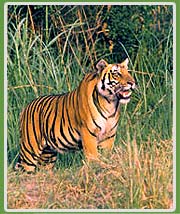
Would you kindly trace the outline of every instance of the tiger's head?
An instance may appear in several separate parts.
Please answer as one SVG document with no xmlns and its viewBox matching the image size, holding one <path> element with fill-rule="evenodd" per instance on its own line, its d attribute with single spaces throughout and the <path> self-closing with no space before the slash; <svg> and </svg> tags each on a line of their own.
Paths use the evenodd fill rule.
<svg viewBox="0 0 180 214">
<path fill-rule="evenodd" d="M 97 85 L 98 91 L 101 95 L 112 101 L 115 100 L 119 100 L 121 104 L 125 104 L 129 102 L 130 100 L 131 94 L 133 89 L 135 89 L 135 81 L 128 71 L 128 59 L 119 64 L 108 64 L 105 60 L 101 59 L 97 64 L 96 67 L 98 70 L 98 81 Z"/>
</svg>

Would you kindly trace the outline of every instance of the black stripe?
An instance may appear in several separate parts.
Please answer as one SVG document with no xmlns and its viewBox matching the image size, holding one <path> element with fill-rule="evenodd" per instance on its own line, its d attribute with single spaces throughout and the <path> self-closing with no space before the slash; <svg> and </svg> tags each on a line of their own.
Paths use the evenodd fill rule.
<svg viewBox="0 0 180 214">
<path fill-rule="evenodd" d="M 78 93 L 78 87 L 74 92 L 73 90 L 71 97 L 72 107 L 75 112 L 74 115 L 75 123 L 78 125 L 77 113 L 79 113 L 78 110 L 78 99 L 77 101 L 78 97 L 77 95 Z"/>
<path fill-rule="evenodd" d="M 50 135 L 46 136 L 45 135 L 46 143 L 46 144 L 52 148 L 52 149 L 56 150 L 58 147 L 59 149 L 58 144 L 55 138 L 54 139 L 54 135 L 51 130 Z"/>
<path fill-rule="evenodd" d="M 67 138 L 64 133 L 63 128 L 65 125 L 65 118 L 64 117 L 65 113 L 64 115 L 65 107 L 65 101 L 68 99 L 64 97 L 63 101 L 62 102 L 62 116 L 60 126 L 60 133 L 62 137 L 65 141 L 66 142 L 70 145 L 74 147 L 75 145 L 70 142 Z"/>
<path fill-rule="evenodd" d="M 66 110 L 67 114 L 67 118 L 70 129 L 71 130 L 73 131 L 73 128 L 71 123 L 71 119 L 68 112 L 68 107 Z"/>
<path fill-rule="evenodd" d="M 74 94 L 74 100 L 76 101 L 76 105 L 75 108 L 76 106 L 75 111 L 75 123 L 80 126 L 82 125 L 82 120 L 80 118 L 81 118 L 80 113 L 81 106 L 78 105 L 81 104 L 81 99 L 80 101 L 79 96 L 81 88 L 79 86 L 76 91 L 76 94 Z M 79 118 L 79 121 L 78 119 Z"/>
<path fill-rule="evenodd" d="M 47 96 L 41 97 L 40 101 L 39 99 L 39 104 L 37 105 L 37 109 L 39 117 L 39 125 L 41 138 L 41 141 L 43 136 L 44 136 L 44 130 L 43 126 L 44 122 L 43 119 L 44 121 L 43 117 L 42 112 L 43 114 L 43 108 L 44 104 L 43 106 L 44 102 L 43 104 L 44 100 L 46 104 L 48 101 L 49 100 L 53 97 L 50 95 L 51 96 Z"/>
<path fill-rule="evenodd" d="M 97 77 L 97 72 L 93 72 L 95 73 L 90 73 L 87 79 L 85 80 L 89 82 L 91 81 Z"/>
<path fill-rule="evenodd" d="M 101 128 L 96 122 L 93 116 L 92 111 L 89 105 L 88 106 L 89 110 L 92 121 L 96 127 L 98 127 L 101 131 Z"/>
<path fill-rule="evenodd" d="M 101 143 L 111 138 L 115 137 L 116 134 L 112 134 L 114 135 L 109 136 L 98 143 Z"/>
<path fill-rule="evenodd" d="M 111 101 L 109 100 L 108 99 L 108 98 L 104 96 L 103 97 L 110 105 Z"/>
<path fill-rule="evenodd" d="M 39 123 L 39 121 L 35 121 L 35 117 L 34 119 L 37 103 L 38 105 L 38 101 L 35 103 L 34 104 L 33 109 L 31 113 L 32 115 L 31 116 L 32 120 L 32 124 L 34 136 L 38 146 L 38 149 L 40 149 L 39 145 L 40 147 L 39 143 L 40 144 L 39 140 L 41 139 L 38 139 L 36 129 L 36 125 L 34 124 Z M 41 129 L 40 125 L 40 123 L 38 128 Z M 40 134 L 42 134 L 41 131 Z M 42 135 L 41 136 L 42 138 Z"/>
<path fill-rule="evenodd" d="M 74 129 L 79 136 L 80 138 L 81 136 L 81 135 L 79 131 L 75 128 Z"/>
<path fill-rule="evenodd" d="M 97 127 L 101 130 L 101 127 L 97 124 L 95 120 L 92 116 L 91 114 L 92 120 L 93 122 L 96 126 Z"/>
<path fill-rule="evenodd" d="M 69 103 L 70 101 L 69 105 L 71 106 L 71 108 L 75 110 L 75 104 L 74 100 L 75 94 L 77 89 L 73 91 L 70 93 Z"/>
<path fill-rule="evenodd" d="M 39 117 L 40 121 L 44 121 L 43 122 L 41 125 L 41 126 L 43 133 L 43 137 L 44 135 L 47 140 L 48 140 L 49 133 L 48 135 L 49 130 L 48 132 L 49 125 L 48 121 L 50 117 L 52 112 L 52 108 L 50 108 L 52 104 L 52 101 L 57 97 L 55 96 L 49 96 L 51 97 L 47 97 L 47 99 L 43 104 L 41 109 L 41 113 L 38 115 L 41 115 L 41 117 Z M 45 108 L 47 108 L 45 112 L 44 112 L 43 108 L 47 107 Z M 45 124 L 45 128 L 44 126 Z"/>
<path fill-rule="evenodd" d="M 50 146 L 49 145 L 45 147 L 40 158 L 41 160 L 42 161 L 46 163 L 52 163 L 56 162 L 57 155 L 57 151 L 52 150 Z"/>
<path fill-rule="evenodd" d="M 64 96 L 62 100 L 62 122 L 64 126 L 66 124 L 65 113 L 65 108 L 66 104 L 67 96 Z"/>
<path fill-rule="evenodd" d="M 65 149 L 67 149 L 64 151 L 71 150 L 75 150 L 75 147 L 71 147 L 63 143 L 64 142 L 59 139 L 61 138 L 57 138 L 59 142 L 64 148 Z M 61 148 L 60 147 L 60 149 L 61 149 Z"/>
<path fill-rule="evenodd" d="M 117 112 L 119 106 L 119 102 L 117 101 L 116 103 L 115 110 L 113 114 L 108 117 L 111 118 L 115 116 Z"/>
<path fill-rule="evenodd" d="M 72 93 L 69 94 L 67 99 L 68 103 L 66 101 L 66 108 L 67 118 L 69 126 L 73 133 L 73 128 L 71 122 L 72 119 L 70 118 L 69 113 L 69 109 L 71 111 L 75 111 L 74 107 L 73 109 L 72 109 L 70 101 L 71 101 Z"/>
<path fill-rule="evenodd" d="M 59 99 L 62 97 L 60 96 L 58 97 L 57 98 L 55 108 L 54 116 L 52 124 L 50 131 L 50 141 L 51 139 L 50 143 L 52 144 L 52 147 L 57 148 L 59 148 L 59 146 L 57 142 L 56 141 L 55 131 L 55 127 L 58 111 Z"/>
<path fill-rule="evenodd" d="M 101 89 L 104 90 L 105 90 L 105 83 L 104 85 L 105 81 L 106 73 L 105 73 L 101 81 L 102 83 Z"/>
<path fill-rule="evenodd" d="M 48 145 L 55 149 L 58 148 L 58 143 L 56 141 L 55 135 L 53 131 L 52 130 L 51 128 L 49 136 L 50 140 L 48 142 L 50 143 Z"/>
<path fill-rule="evenodd" d="M 19 158 L 25 163 L 27 164 L 25 165 L 37 167 L 36 166 L 34 163 L 26 161 L 28 160 L 23 158 L 25 157 L 21 158 L 23 157 Z M 17 162 L 20 163 L 21 165 L 21 162 Z M 23 167 L 23 166 L 22 165 L 22 167 Z"/>
<path fill-rule="evenodd" d="M 51 159 L 54 157 L 49 157 L 48 159 L 48 157 L 45 159 L 41 159 L 42 162 L 48 164 L 55 163 L 57 159 L 55 158 L 56 159 Z M 41 164 L 41 163 L 40 162 L 40 164 Z"/>
<path fill-rule="evenodd" d="M 109 83 L 107 84 L 111 84 L 111 82 L 110 75 L 112 74 L 108 73 L 108 77 Z"/>
<path fill-rule="evenodd" d="M 25 157 L 31 162 L 32 162 L 26 155 L 27 152 L 34 160 L 38 160 L 39 157 L 38 157 L 33 153 L 30 151 L 29 150 L 24 143 L 23 141 L 21 144 L 21 150 L 24 156 Z"/>
<path fill-rule="evenodd" d="M 72 133 L 71 129 L 68 127 L 68 130 L 70 135 L 72 139 L 78 146 L 80 149 L 82 146 L 82 141 L 75 138 L 73 134 Z"/>
<path fill-rule="evenodd" d="M 86 127 L 88 131 L 93 137 L 97 137 L 94 132 L 93 132 L 89 129 L 87 125 L 86 126 Z"/>
<path fill-rule="evenodd" d="M 49 132 L 48 127 L 49 129 L 49 123 L 48 123 L 50 116 L 52 112 L 52 109 L 50 109 L 49 113 L 46 118 L 46 122 L 45 120 L 46 124 L 45 122 L 46 129 L 45 130 L 45 134 L 48 138 L 49 134 L 48 135 Z M 45 118 L 44 117 L 44 119 L 45 119 Z"/>
<path fill-rule="evenodd" d="M 114 83 L 116 85 L 119 83 L 113 80 L 109 82 L 108 81 L 107 85 L 110 85 L 114 86 L 112 84 Z"/>
<path fill-rule="evenodd" d="M 114 126 L 110 129 L 110 132 L 115 128 L 117 127 L 119 121 L 117 119 L 117 121 Z"/>
<path fill-rule="evenodd" d="M 73 147 L 75 147 L 75 144 L 73 144 L 68 140 L 63 131 L 63 126 L 62 121 L 61 119 L 60 129 L 60 133 L 62 137 L 67 143 Z"/>
<path fill-rule="evenodd" d="M 37 111 L 42 110 L 40 109 L 44 106 L 41 104 L 45 104 L 42 102 L 46 101 L 45 102 L 51 98 L 52 98 L 52 95 L 47 95 L 49 96 L 45 95 L 47 96 L 43 96 L 38 99 Z"/>
<path fill-rule="evenodd" d="M 36 157 L 34 157 L 33 153 L 29 151 L 23 143 L 22 141 L 21 146 L 21 152 L 23 153 L 20 153 L 21 160 L 23 160 L 23 162 L 26 158 L 26 163 L 28 160 L 29 163 L 33 163 L 32 160 L 29 159 L 26 154 L 27 153 L 32 157 L 34 161 L 37 161 L 39 159 Z"/>
<path fill-rule="evenodd" d="M 53 100 L 57 98 L 56 96 L 50 96 L 50 98 L 45 101 L 42 106 L 42 112 L 45 117 L 47 113 L 48 112 L 50 107 L 51 107 Z M 44 113 L 44 108 L 46 108 L 46 110 Z M 48 104 L 48 102 L 49 102 L 49 103 Z"/>
<path fill-rule="evenodd" d="M 54 134 L 53 135 L 54 140 L 55 138 L 55 126 L 58 112 L 58 108 L 60 96 L 59 97 L 58 96 L 56 100 L 54 114 L 51 115 L 54 116 L 50 131 L 50 133 Z"/>
<path fill-rule="evenodd" d="M 43 149 L 42 155 L 46 154 L 50 154 L 54 155 L 58 153 L 54 150 L 48 145 Z"/>
<path fill-rule="evenodd" d="M 101 131 L 101 128 L 96 122 L 92 114 L 92 112 L 90 108 L 90 106 L 88 106 L 89 108 L 89 110 L 92 121 L 96 127 L 98 127 Z"/>
<path fill-rule="evenodd" d="M 32 151 L 32 156 L 34 157 L 38 157 L 35 153 L 33 146 L 31 143 L 30 137 L 29 134 L 29 120 L 28 115 L 29 117 L 30 113 L 29 111 L 31 110 L 31 105 L 33 105 L 33 103 L 32 103 L 27 107 L 26 112 L 26 119 L 25 117 L 26 121 L 26 135 L 28 144 Z"/>
<path fill-rule="evenodd" d="M 69 96 L 67 100 L 70 102 L 67 104 L 66 105 L 66 110 L 68 122 L 69 125 L 68 130 L 71 137 L 74 142 L 78 144 L 79 148 L 82 148 L 82 142 L 81 140 L 77 140 L 74 136 L 73 133 L 76 132 L 76 133 L 79 137 L 80 139 L 80 133 L 77 129 L 73 128 L 71 123 L 72 121 L 72 120 L 69 115 L 69 110 L 74 111 L 75 111 L 75 109 L 73 105 L 72 98 L 74 94 L 74 91 L 73 93 L 69 93 Z M 74 114 L 75 120 L 75 124 L 78 124 L 76 116 L 76 114 Z"/>
<path fill-rule="evenodd" d="M 107 120 L 107 117 L 105 116 L 104 115 L 102 112 L 101 106 L 98 99 L 98 93 L 95 85 L 92 96 L 93 98 L 93 102 L 96 107 L 97 110 L 103 118 Z"/>
<path fill-rule="evenodd" d="M 106 90 L 108 91 L 110 95 L 113 95 L 112 91 L 109 89 Z"/>
<path fill-rule="evenodd" d="M 52 129 L 51 127 L 50 132 L 48 136 L 49 136 L 50 140 L 48 141 L 50 146 L 54 148 L 54 149 L 58 148 L 58 142 L 57 144 L 54 130 L 54 125 L 52 125 Z"/>
<path fill-rule="evenodd" d="M 116 134 L 114 134 L 106 138 L 106 140 L 111 138 L 115 137 Z"/>
<path fill-rule="evenodd" d="M 41 139 L 41 141 L 44 135 L 43 124 L 43 120 L 41 110 L 40 110 L 38 114 L 39 118 L 38 116 L 39 122 L 39 130 L 40 128 L 39 132 L 40 130 Z"/>
</svg>

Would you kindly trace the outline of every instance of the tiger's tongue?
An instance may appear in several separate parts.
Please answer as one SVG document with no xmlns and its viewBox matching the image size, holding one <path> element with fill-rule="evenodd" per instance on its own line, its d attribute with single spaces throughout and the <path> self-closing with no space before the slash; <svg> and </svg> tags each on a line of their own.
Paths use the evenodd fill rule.
<svg viewBox="0 0 180 214">
<path fill-rule="evenodd" d="M 129 95 L 129 91 L 120 91 L 119 93 L 123 96 L 128 96 Z"/>
</svg>

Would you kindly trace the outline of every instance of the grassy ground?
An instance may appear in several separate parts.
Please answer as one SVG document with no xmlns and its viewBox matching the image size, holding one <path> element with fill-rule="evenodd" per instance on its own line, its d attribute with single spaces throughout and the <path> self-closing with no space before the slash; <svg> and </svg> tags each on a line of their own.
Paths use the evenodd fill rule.
<svg viewBox="0 0 180 214">
<path fill-rule="evenodd" d="M 66 168 L 61 168 L 57 167 L 54 171 L 49 172 L 41 170 L 33 174 L 26 174 L 9 171 L 8 178 L 8 209 L 15 209 L 21 208 L 28 209 L 38 208 L 49 209 L 97 209 L 129 209 L 133 208 L 142 209 L 168 209 L 172 208 L 173 202 L 172 167 L 172 141 L 148 141 L 138 146 L 136 140 L 129 142 L 122 142 L 122 146 L 116 146 L 113 154 L 107 156 L 108 162 L 108 166 L 103 168 L 93 163 L 88 166 L 84 160 L 79 166 L 73 164 Z"/>
<path fill-rule="evenodd" d="M 125 43 L 120 45 L 130 60 L 129 68 L 137 83 L 137 89 L 133 94 L 129 105 L 121 107 L 121 116 L 116 139 L 114 153 L 107 156 L 109 167 L 104 169 L 95 165 L 86 166 L 82 152 L 60 156 L 54 172 L 39 171 L 35 174 L 30 175 L 14 172 L 12 168 L 16 161 L 19 149 L 19 115 L 21 111 L 32 99 L 45 94 L 56 94 L 70 91 L 78 85 L 85 72 L 91 72 L 98 60 L 103 58 L 113 64 L 118 58 L 118 53 L 111 53 L 105 44 L 101 50 L 99 47 L 102 42 L 99 38 L 93 39 L 94 32 L 98 29 L 96 25 L 91 30 L 87 19 L 82 20 L 83 14 L 77 13 L 76 21 L 70 24 L 66 24 L 66 19 L 59 13 L 50 26 L 46 25 L 46 29 L 37 30 L 29 7 L 25 17 L 20 17 L 21 10 L 18 11 L 12 7 L 8 22 L 7 67 L 7 77 L 8 81 L 7 90 L 8 116 L 7 145 L 8 181 L 7 185 L 8 199 L 8 208 L 137 208 L 172 208 L 172 163 L 173 158 L 172 149 L 172 130 L 173 126 L 172 117 L 173 62 L 172 53 L 173 42 L 172 37 L 172 27 L 170 23 L 167 35 L 160 40 L 147 28 L 142 33 L 142 39 L 137 41 L 138 47 L 132 60 Z M 62 32 L 52 38 L 53 33 L 60 24 Z M 102 23 L 101 16 L 100 15 L 95 25 Z"/>
</svg>

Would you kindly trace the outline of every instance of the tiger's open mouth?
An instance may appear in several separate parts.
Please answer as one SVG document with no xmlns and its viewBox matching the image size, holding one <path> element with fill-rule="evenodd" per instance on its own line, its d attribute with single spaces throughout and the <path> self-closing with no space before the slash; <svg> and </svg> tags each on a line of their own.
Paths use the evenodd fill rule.
<svg viewBox="0 0 180 214">
<path fill-rule="evenodd" d="M 116 91 L 116 95 L 119 100 L 123 100 L 122 99 L 126 100 L 130 99 L 132 92 L 131 90 L 121 90 L 123 91 L 119 91 L 118 94 Z"/>
<path fill-rule="evenodd" d="M 124 100 L 125 101 L 126 100 L 128 102 L 130 100 L 132 92 L 132 90 L 129 86 L 129 88 L 126 88 L 120 87 L 115 90 L 116 95 L 119 100 Z"/>
<path fill-rule="evenodd" d="M 122 90 L 124 91 L 118 91 L 120 92 L 116 95 L 121 99 L 129 99 L 131 97 L 132 91 L 130 90 Z"/>
</svg>

